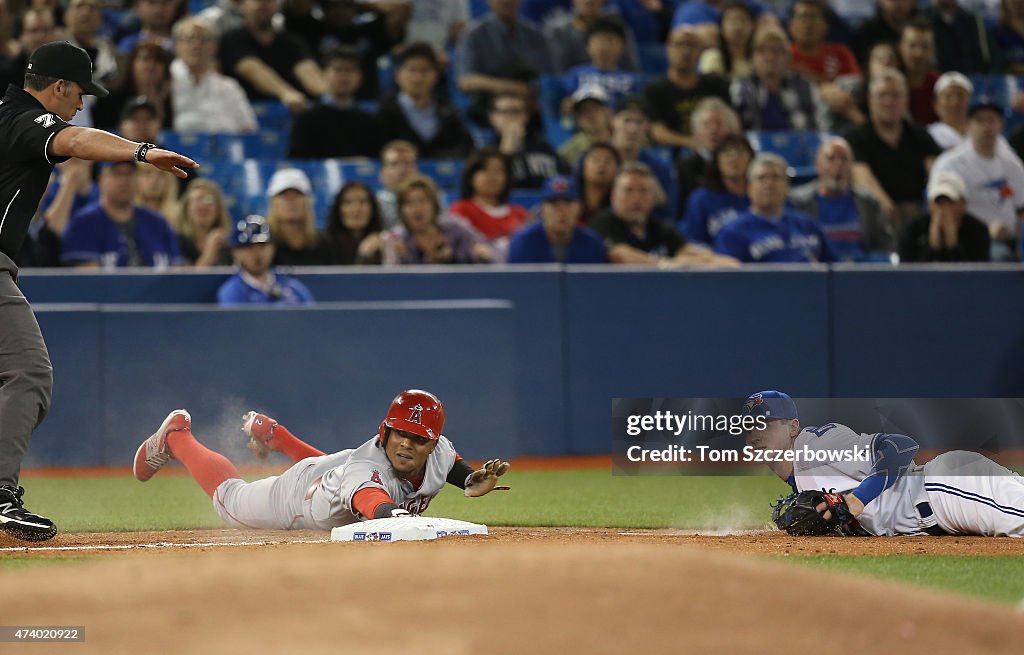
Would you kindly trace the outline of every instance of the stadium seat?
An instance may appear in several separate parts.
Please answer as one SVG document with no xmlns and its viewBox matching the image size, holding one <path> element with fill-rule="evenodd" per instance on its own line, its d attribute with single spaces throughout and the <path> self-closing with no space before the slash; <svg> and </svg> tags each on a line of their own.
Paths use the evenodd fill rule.
<svg viewBox="0 0 1024 655">
<path fill-rule="evenodd" d="M 246 159 L 284 159 L 287 154 L 287 137 L 279 131 L 264 130 L 256 133 L 229 135 L 224 134 L 216 136 L 216 156 L 232 161 L 242 161 Z"/>
<path fill-rule="evenodd" d="M 419 161 L 419 167 L 421 172 L 434 180 L 442 190 L 458 192 L 459 188 L 463 167 L 463 161 L 456 159 L 424 159 Z"/>
<path fill-rule="evenodd" d="M 260 130 L 274 130 L 286 133 L 290 130 L 292 117 L 288 109 L 283 103 L 276 101 L 252 102 L 253 109 L 256 115 Z"/>
<path fill-rule="evenodd" d="M 339 159 L 327 159 L 325 160 L 306 160 L 293 162 L 294 166 L 304 171 L 309 178 L 315 193 L 328 195 L 332 197 L 342 186 L 344 179 Z"/>
<path fill-rule="evenodd" d="M 205 133 L 180 133 L 172 131 L 165 131 L 160 135 L 159 144 L 163 147 L 185 155 L 195 160 L 208 160 L 215 157 L 213 135 Z"/>
<path fill-rule="evenodd" d="M 368 185 L 372 188 L 377 188 L 378 182 L 379 166 L 379 162 L 374 160 L 360 159 L 341 159 L 335 160 L 338 164 L 341 178 L 343 183 L 350 181 L 360 181 Z"/>
<path fill-rule="evenodd" d="M 568 121 L 564 122 L 561 115 L 561 103 L 564 96 L 564 89 L 561 76 L 542 75 L 539 80 L 540 107 L 542 122 L 545 131 L 545 135 L 550 144 L 557 149 L 571 137 L 573 131 Z"/>
<path fill-rule="evenodd" d="M 394 60 L 389 56 L 385 55 L 377 59 L 378 88 L 380 97 L 385 97 L 391 93 L 396 89 Z"/>
<path fill-rule="evenodd" d="M 661 43 L 639 43 L 637 46 L 637 53 L 641 71 L 646 74 L 659 77 L 665 75 L 668 66 L 665 45 Z"/>
</svg>

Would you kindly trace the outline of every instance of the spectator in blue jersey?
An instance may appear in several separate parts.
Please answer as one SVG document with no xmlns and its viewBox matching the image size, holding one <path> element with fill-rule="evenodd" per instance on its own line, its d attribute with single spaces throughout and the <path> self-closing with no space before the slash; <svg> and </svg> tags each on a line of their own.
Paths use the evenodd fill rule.
<svg viewBox="0 0 1024 655">
<path fill-rule="evenodd" d="M 253 214 L 244 218 L 235 225 L 232 241 L 232 256 L 238 269 L 217 291 L 218 303 L 222 306 L 261 304 L 286 305 L 306 305 L 314 303 L 312 295 L 303 284 L 294 278 L 277 273 L 272 267 L 274 248 L 269 224 L 263 216 Z"/>
<path fill-rule="evenodd" d="M 613 183 L 610 208 L 592 219 L 591 227 L 604 238 L 610 261 L 614 263 L 668 267 L 684 265 L 736 265 L 736 259 L 717 255 L 704 247 L 690 243 L 669 224 L 652 217 L 652 212 L 657 200 L 658 191 L 656 179 L 648 167 L 640 162 L 623 164 Z"/>
<path fill-rule="evenodd" d="M 612 106 L 616 106 L 620 98 L 633 95 L 641 91 L 642 81 L 637 72 L 620 68 L 619 61 L 626 49 L 626 35 L 623 25 L 614 17 L 600 17 L 587 29 L 586 44 L 588 62 L 571 68 L 563 75 L 563 85 L 566 96 L 570 96 L 578 89 L 588 85 L 598 85 L 607 92 Z"/>
<path fill-rule="evenodd" d="M 1001 5 L 998 18 L 993 34 L 998 49 L 1005 59 L 1008 73 L 1012 75 L 1024 75 L 1024 3 L 1017 0 L 1005 0 Z"/>
<path fill-rule="evenodd" d="M 577 225 L 582 208 L 576 185 L 572 178 L 565 176 L 555 176 L 546 181 L 540 211 L 542 220 L 531 222 L 512 235 L 509 246 L 508 263 L 557 263 L 570 264 L 607 263 L 607 254 L 603 239 L 596 233 L 588 228 Z"/>
<path fill-rule="evenodd" d="M 543 31 L 551 49 L 555 72 L 564 73 L 575 66 L 586 64 L 590 59 L 588 54 L 587 43 L 590 28 L 605 17 L 605 0 L 572 0 L 572 13 L 560 13 L 551 21 L 543 26 Z M 621 70 L 636 71 L 640 68 L 633 33 L 627 26 L 622 26 L 625 37 L 625 48 L 617 63 Z"/>
<path fill-rule="evenodd" d="M 843 261 L 863 261 L 871 255 L 888 256 L 896 247 L 892 226 L 876 199 L 865 189 L 852 185 L 853 152 L 845 138 L 833 137 L 824 141 L 816 152 L 815 167 L 818 178 L 792 190 L 790 200 L 793 207 L 819 222 L 837 258 Z"/>
<path fill-rule="evenodd" d="M 183 264 L 177 237 L 164 216 L 135 204 L 133 200 L 136 192 L 137 163 L 124 161 L 98 164 L 100 197 L 98 202 L 88 206 L 73 215 L 62 239 L 61 263 L 83 268 L 153 267 L 161 269 Z"/>
<path fill-rule="evenodd" d="M 618 104 L 612 120 L 612 142 L 624 162 L 639 161 L 647 165 L 653 172 L 664 193 L 664 202 L 658 204 L 654 213 L 655 217 L 673 223 L 678 217 L 678 188 L 674 168 L 654 150 L 649 147 L 650 119 L 643 96 L 633 96 L 624 99 Z"/>
<path fill-rule="evenodd" d="M 750 165 L 748 175 L 748 192 L 752 207 L 724 224 L 716 236 L 715 249 L 718 253 L 734 257 L 742 262 L 761 263 L 796 262 L 831 262 L 836 260 L 832 249 L 819 224 L 802 214 L 786 207 L 786 199 L 789 189 L 786 161 L 778 155 L 767 153 L 757 156 Z"/>
<path fill-rule="evenodd" d="M 704 184 L 692 192 L 688 200 L 685 213 L 677 227 L 689 240 L 710 246 L 723 225 L 739 213 L 748 210 L 750 203 L 747 193 L 747 170 L 755 154 L 746 138 L 739 135 L 729 135 L 722 140 L 714 151 L 713 158 L 704 174 Z"/>
</svg>

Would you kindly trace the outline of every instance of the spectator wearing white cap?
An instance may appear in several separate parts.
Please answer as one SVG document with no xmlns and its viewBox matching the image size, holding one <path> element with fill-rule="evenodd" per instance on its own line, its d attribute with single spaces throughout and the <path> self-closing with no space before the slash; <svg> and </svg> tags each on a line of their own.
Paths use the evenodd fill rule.
<svg viewBox="0 0 1024 655">
<path fill-rule="evenodd" d="M 610 99 L 606 91 L 599 85 L 591 84 L 580 87 L 571 97 L 573 114 L 579 131 L 575 134 L 559 148 L 559 154 L 569 165 L 575 165 L 580 156 L 589 149 L 592 144 L 599 141 L 610 141 L 612 137 L 612 113 L 610 107 Z"/>
<path fill-rule="evenodd" d="M 934 89 L 935 97 L 935 110 L 940 120 L 930 124 L 927 129 L 932 138 L 944 151 L 962 144 L 967 140 L 968 124 L 968 112 L 974 89 L 972 82 L 964 74 L 954 71 L 945 73 L 936 81 Z M 1000 134 L 997 147 L 1010 149 L 1010 144 Z"/>
<path fill-rule="evenodd" d="M 266 218 L 274 238 L 276 249 L 274 260 L 275 266 L 307 266 L 326 265 L 330 263 L 329 253 L 317 236 L 312 196 L 312 186 L 306 174 L 297 168 L 284 168 L 275 172 L 268 183 L 269 210 Z"/>
<path fill-rule="evenodd" d="M 1003 109 L 994 103 L 982 101 L 972 106 L 969 111 L 967 139 L 964 143 L 940 155 L 934 164 L 931 175 L 944 171 L 952 171 L 960 175 L 965 183 L 966 210 L 988 225 L 993 242 L 992 259 L 996 261 L 1015 260 L 1018 221 L 1024 216 L 1024 162 L 1007 148 L 1000 148 L 999 143 L 1004 123 Z"/>
<path fill-rule="evenodd" d="M 900 258 L 902 262 L 989 262 L 990 246 L 989 231 L 985 224 L 967 212 L 965 180 L 953 171 L 942 171 L 933 174 L 928 185 L 927 192 L 929 213 L 908 223 L 900 241 Z"/>
</svg>

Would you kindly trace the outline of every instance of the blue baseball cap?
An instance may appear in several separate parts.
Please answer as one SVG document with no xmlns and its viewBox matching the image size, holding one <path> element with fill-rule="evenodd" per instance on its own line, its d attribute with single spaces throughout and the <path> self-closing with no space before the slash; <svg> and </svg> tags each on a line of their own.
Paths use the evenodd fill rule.
<svg viewBox="0 0 1024 655">
<path fill-rule="evenodd" d="M 548 202 L 556 200 L 579 200 L 576 182 L 570 177 L 561 175 L 557 175 L 547 179 L 543 187 L 542 198 L 542 202 Z"/>
<path fill-rule="evenodd" d="M 748 397 L 743 406 L 743 414 L 751 416 L 763 416 L 770 420 L 790 420 L 799 418 L 795 403 L 788 394 L 776 390 L 766 390 L 755 393 Z"/>
<path fill-rule="evenodd" d="M 266 243 L 271 242 L 271 233 L 269 225 L 265 217 L 257 214 L 251 214 L 236 222 L 232 240 L 232 245 L 236 247 L 242 247 L 255 244 Z"/>
</svg>

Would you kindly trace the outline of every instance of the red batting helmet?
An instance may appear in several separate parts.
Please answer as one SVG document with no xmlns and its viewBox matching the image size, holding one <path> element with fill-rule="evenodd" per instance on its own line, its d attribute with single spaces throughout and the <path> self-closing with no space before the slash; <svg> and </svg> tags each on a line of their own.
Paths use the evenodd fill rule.
<svg viewBox="0 0 1024 655">
<path fill-rule="evenodd" d="M 385 418 L 379 428 L 380 442 L 384 443 L 386 430 L 390 428 L 407 432 L 436 441 L 441 435 L 445 420 L 445 411 L 442 402 L 434 395 L 426 391 L 413 389 L 404 391 L 397 395 L 392 402 Z"/>
</svg>

